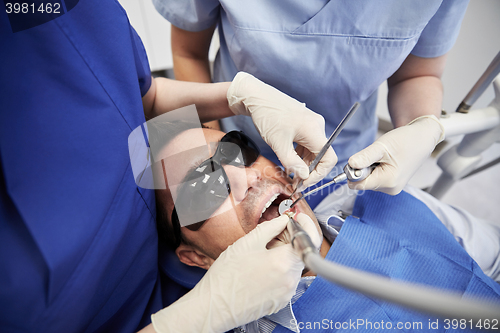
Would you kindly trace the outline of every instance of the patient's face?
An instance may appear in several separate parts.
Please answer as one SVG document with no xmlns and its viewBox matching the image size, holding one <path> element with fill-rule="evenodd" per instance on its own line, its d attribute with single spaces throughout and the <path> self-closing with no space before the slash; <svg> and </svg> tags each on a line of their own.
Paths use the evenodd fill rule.
<svg viewBox="0 0 500 333">
<path fill-rule="evenodd" d="M 225 165 L 224 169 L 228 177 L 231 188 L 230 195 L 219 209 L 196 232 L 182 227 L 181 232 L 186 240 L 196 248 L 200 255 L 205 255 L 204 261 L 206 265 L 196 265 L 206 268 L 230 245 L 253 229 L 260 223 L 279 216 L 278 207 L 281 201 L 288 198 L 291 193 L 291 179 L 276 165 L 260 155 L 256 162 L 249 167 L 245 168 Z M 177 183 L 184 178 L 189 170 L 206 160 L 208 156 L 191 156 L 183 161 L 178 161 L 175 170 L 169 172 L 168 183 Z M 185 131 L 177 136 L 165 149 L 176 152 L 188 150 L 194 148 L 190 136 L 199 129 Z M 216 144 L 226 133 L 209 129 L 202 129 L 208 143 L 209 155 L 214 156 Z M 176 197 L 177 188 L 173 187 L 164 192 L 162 201 L 167 204 L 167 211 L 170 216 L 174 206 L 172 197 Z M 301 212 L 310 216 L 316 224 L 320 235 L 321 231 L 312 210 L 303 199 L 296 207 Z M 181 245 L 177 251 L 178 256 L 185 246 Z M 272 204 L 265 210 L 265 207 L 271 200 Z M 194 264 L 185 261 L 181 257 L 181 261 L 189 264 Z"/>
</svg>

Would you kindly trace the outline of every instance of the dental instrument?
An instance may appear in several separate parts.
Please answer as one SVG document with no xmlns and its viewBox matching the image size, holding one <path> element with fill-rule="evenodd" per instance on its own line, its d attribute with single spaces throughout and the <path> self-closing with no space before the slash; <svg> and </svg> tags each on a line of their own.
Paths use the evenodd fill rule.
<svg viewBox="0 0 500 333">
<path fill-rule="evenodd" d="M 379 164 L 380 163 L 376 163 L 368 167 L 361 169 L 354 169 L 348 164 L 343 168 L 344 172 L 340 174 L 333 178 L 333 180 L 318 187 L 302 195 L 296 200 L 292 203 L 289 203 L 290 199 L 284 201 L 280 203 L 279 210 L 281 214 L 282 205 L 283 203 L 283 209 L 287 206 L 289 207 L 286 209 L 291 209 L 302 199 L 326 187 L 346 180 L 347 179 L 352 182 L 358 182 L 366 179 Z"/>
<path fill-rule="evenodd" d="M 355 102 L 348 112 L 344 117 L 337 127 L 333 132 L 330 137 L 326 143 L 309 166 L 309 174 L 315 169 L 319 162 L 323 157 L 330 146 L 340 133 L 350 119 L 359 107 L 361 103 Z M 292 193 L 289 199 L 296 193 L 297 189 L 301 187 L 304 181 L 301 179 Z"/>
<path fill-rule="evenodd" d="M 309 253 L 318 253 L 318 250 L 307 233 L 293 217 L 296 214 L 292 212 L 288 212 L 286 213 L 289 218 L 289 223 L 286 227 L 292 236 L 291 241 L 292 246 L 301 253 L 303 260 L 305 255 Z"/>
</svg>

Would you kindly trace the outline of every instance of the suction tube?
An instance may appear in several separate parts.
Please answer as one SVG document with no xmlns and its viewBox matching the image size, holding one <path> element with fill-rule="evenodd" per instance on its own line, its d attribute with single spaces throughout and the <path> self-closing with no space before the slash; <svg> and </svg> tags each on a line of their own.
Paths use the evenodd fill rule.
<svg viewBox="0 0 500 333">
<path fill-rule="evenodd" d="M 432 287 L 393 280 L 389 278 L 351 268 L 323 259 L 315 248 L 309 236 L 294 219 L 290 217 L 289 229 L 292 235 L 292 245 L 301 255 L 306 266 L 317 274 L 334 283 L 358 292 L 404 306 L 422 312 L 449 319 L 459 319 L 474 320 L 474 325 L 479 321 L 496 319 L 500 321 L 500 304 L 472 298 L 466 298 L 459 294 Z"/>
</svg>

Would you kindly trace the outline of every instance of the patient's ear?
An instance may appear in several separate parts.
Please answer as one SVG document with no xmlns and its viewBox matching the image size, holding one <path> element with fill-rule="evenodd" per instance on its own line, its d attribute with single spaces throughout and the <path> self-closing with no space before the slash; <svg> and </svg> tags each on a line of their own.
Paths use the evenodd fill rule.
<svg viewBox="0 0 500 333">
<path fill-rule="evenodd" d="M 213 259 L 207 256 L 203 253 L 197 249 L 190 245 L 183 244 L 181 243 L 175 252 L 181 262 L 185 264 L 190 266 L 194 266 L 202 268 L 208 270 L 214 261 Z"/>
</svg>

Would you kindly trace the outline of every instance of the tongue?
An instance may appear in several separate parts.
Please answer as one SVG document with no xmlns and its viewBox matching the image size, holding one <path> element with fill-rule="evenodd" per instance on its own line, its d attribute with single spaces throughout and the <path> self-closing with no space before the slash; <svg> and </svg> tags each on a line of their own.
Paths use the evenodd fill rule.
<svg viewBox="0 0 500 333">
<path fill-rule="evenodd" d="M 262 216 L 262 219 L 267 221 L 270 220 L 275 219 L 273 218 L 279 217 L 278 206 L 274 205 L 272 205 L 266 209 Z"/>
</svg>

